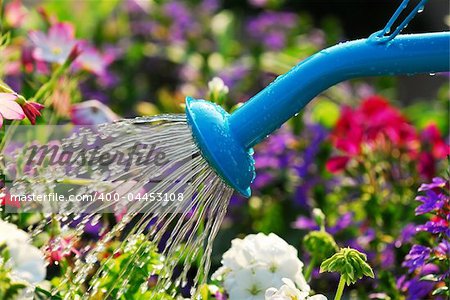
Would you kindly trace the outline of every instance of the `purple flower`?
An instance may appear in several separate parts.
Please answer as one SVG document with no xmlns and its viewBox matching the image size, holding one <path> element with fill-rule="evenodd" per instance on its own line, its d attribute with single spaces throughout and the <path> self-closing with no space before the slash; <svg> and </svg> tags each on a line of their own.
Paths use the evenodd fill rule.
<svg viewBox="0 0 450 300">
<path fill-rule="evenodd" d="M 430 294 L 434 287 L 434 283 L 427 281 L 423 281 L 415 277 L 410 280 L 406 280 L 406 276 L 401 276 L 397 282 L 397 287 L 403 291 L 407 291 L 407 296 L 406 300 L 420 300 L 427 299 L 426 296 Z"/>
<path fill-rule="evenodd" d="M 331 234 L 333 235 L 347 228 L 351 225 L 352 225 L 353 221 L 354 214 L 352 212 L 348 212 L 346 213 L 340 217 L 339 217 L 334 226 L 331 226 L 327 231 Z"/>
<path fill-rule="evenodd" d="M 444 239 L 436 248 L 436 252 L 444 257 L 450 257 L 450 242 L 446 239 Z"/>
<path fill-rule="evenodd" d="M 227 86 L 231 89 L 242 80 L 247 74 L 249 70 L 247 66 L 244 63 L 241 62 L 234 64 L 229 67 L 224 69 L 219 72 L 217 76 L 221 78 L 224 82 L 226 86 Z"/>
<path fill-rule="evenodd" d="M 301 216 L 297 218 L 297 219 L 292 225 L 293 228 L 298 229 L 314 230 L 318 230 L 319 228 L 315 221 L 309 218 L 304 216 Z"/>
<path fill-rule="evenodd" d="M 381 264 L 382 268 L 386 269 L 392 267 L 395 263 L 395 248 L 394 244 L 387 244 L 381 254 Z"/>
<path fill-rule="evenodd" d="M 312 165 L 314 165 L 316 157 L 320 149 L 320 146 L 327 136 L 327 132 L 325 128 L 317 123 L 312 125 L 307 125 L 305 132 L 309 133 L 306 139 L 311 141 L 305 150 L 302 155 L 302 163 L 295 168 L 298 174 L 301 178 L 308 176 L 310 170 Z"/>
<path fill-rule="evenodd" d="M 260 172 L 262 173 L 258 173 L 253 182 L 252 185 L 253 188 L 258 190 L 268 185 L 274 180 L 274 176 L 271 173 L 267 172 Z"/>
<path fill-rule="evenodd" d="M 432 179 L 432 183 L 426 184 L 422 184 L 418 190 L 419 191 L 427 191 L 436 188 L 444 188 L 447 182 L 445 179 L 438 177 L 436 177 Z"/>
<path fill-rule="evenodd" d="M 414 237 L 417 231 L 416 229 L 416 225 L 415 225 L 411 223 L 409 224 L 407 224 L 402 230 L 400 234 L 400 236 L 395 243 L 395 245 L 397 248 L 402 246 L 402 245 L 411 241 L 412 237 Z"/>
<path fill-rule="evenodd" d="M 421 195 L 416 197 L 416 200 L 421 202 L 424 203 L 417 207 L 415 211 L 417 216 L 418 215 L 428 213 L 432 211 L 436 211 L 441 209 L 444 205 L 446 198 L 447 197 L 443 194 L 438 194 L 432 190 L 426 190 L 426 195 Z"/>
<path fill-rule="evenodd" d="M 300 180 L 295 193 L 295 199 L 297 203 L 304 207 L 309 207 L 309 195 L 311 190 L 317 185 L 322 183 L 322 180 L 315 171 L 316 167 L 316 158 L 322 143 L 327 136 L 327 132 L 325 128 L 318 124 L 313 124 L 311 125 L 307 125 L 305 130 L 302 132 L 306 133 L 306 137 L 302 135 L 301 140 L 310 141 L 303 152 L 298 155 L 300 161 L 296 162 L 294 169 Z"/>
<path fill-rule="evenodd" d="M 219 0 L 203 0 L 201 3 L 201 7 L 205 12 L 206 13 L 213 13 L 219 9 L 220 5 Z"/>
<path fill-rule="evenodd" d="M 285 127 L 284 127 L 261 144 L 258 147 L 258 151 L 254 154 L 256 172 L 259 173 L 257 177 L 269 171 L 272 173 L 264 176 L 264 178 L 259 179 L 255 179 L 256 183 L 259 187 L 263 187 L 263 182 L 267 183 L 271 182 L 268 180 L 270 175 L 275 178 L 278 171 L 293 165 L 293 159 L 296 154 L 292 149 L 291 145 L 295 143 L 296 140 L 293 134 Z"/>
<path fill-rule="evenodd" d="M 288 12 L 275 12 L 271 11 L 269 12 L 265 12 L 250 20 L 247 25 L 247 30 L 250 36 L 251 37 L 262 42 L 267 47 L 271 50 L 281 50 L 285 46 L 288 32 L 292 29 L 296 27 L 298 19 L 296 14 Z"/>
<path fill-rule="evenodd" d="M 420 231 L 426 231 L 433 234 L 438 234 L 443 233 L 447 235 L 448 236 L 450 236 L 450 230 L 448 221 L 438 217 L 436 217 L 422 225 L 417 226 L 417 230 Z"/>
<path fill-rule="evenodd" d="M 423 267 L 428 259 L 430 258 L 431 250 L 430 248 L 420 245 L 413 245 L 409 253 L 406 255 L 405 260 L 402 265 L 403 266 L 408 268 L 410 273 L 411 273 L 418 269 L 419 268 Z"/>
<path fill-rule="evenodd" d="M 170 39 L 173 42 L 184 42 L 190 34 L 196 31 L 197 24 L 191 13 L 184 3 L 175 1 L 166 3 L 163 7 L 164 13 L 171 21 L 171 25 L 169 29 Z"/>
</svg>

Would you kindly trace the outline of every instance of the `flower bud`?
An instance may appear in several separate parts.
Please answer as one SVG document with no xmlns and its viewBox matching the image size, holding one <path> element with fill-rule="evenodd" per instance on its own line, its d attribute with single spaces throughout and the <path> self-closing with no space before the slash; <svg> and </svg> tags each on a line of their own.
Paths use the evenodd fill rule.
<svg viewBox="0 0 450 300">
<path fill-rule="evenodd" d="M 220 104 L 224 102 L 226 97 L 229 92 L 229 90 L 221 78 L 217 77 L 215 77 L 208 83 L 209 93 L 209 100 L 216 103 Z"/>
<path fill-rule="evenodd" d="M 304 245 L 306 249 L 316 260 L 318 262 L 330 257 L 338 251 L 338 247 L 333 237 L 328 233 L 324 231 L 313 231 L 305 236 L 304 241 Z"/>
<path fill-rule="evenodd" d="M 373 270 L 367 262 L 366 263 L 367 259 L 366 255 L 354 249 L 348 248 L 342 248 L 339 252 L 335 254 L 330 258 L 321 263 L 320 272 L 337 272 L 341 274 L 342 278 L 347 285 L 353 284 L 364 276 L 367 276 L 373 278 L 374 276 Z"/>
</svg>

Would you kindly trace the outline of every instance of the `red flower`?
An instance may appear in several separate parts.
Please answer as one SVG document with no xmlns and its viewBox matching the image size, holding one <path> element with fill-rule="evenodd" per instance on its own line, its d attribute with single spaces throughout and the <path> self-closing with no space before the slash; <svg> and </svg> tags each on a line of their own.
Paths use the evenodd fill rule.
<svg viewBox="0 0 450 300">
<path fill-rule="evenodd" d="M 362 101 L 361 106 L 355 109 L 348 107 L 344 107 L 333 131 L 331 135 L 331 141 L 336 148 L 342 151 L 344 155 L 331 158 L 327 164 L 327 169 L 331 172 L 336 172 L 344 169 L 351 158 L 360 155 L 363 145 L 371 149 L 383 149 L 389 143 L 398 148 L 412 155 L 417 154 L 419 145 L 417 133 L 412 125 L 410 125 L 399 111 L 391 106 L 385 99 L 379 96 L 371 96 Z"/>
<path fill-rule="evenodd" d="M 450 153 L 449 145 L 447 145 L 441 136 L 440 132 L 435 124 L 430 124 L 422 131 L 421 135 L 421 139 L 423 146 L 422 152 L 418 155 L 418 170 L 420 174 L 429 180 L 435 176 L 436 170 L 436 162 L 437 160 L 446 158 Z"/>
<path fill-rule="evenodd" d="M 422 132 L 421 137 L 423 141 L 430 144 L 431 146 L 431 150 L 432 154 L 436 159 L 440 159 L 445 158 L 449 155 L 450 155 L 450 146 L 446 144 L 441 135 L 439 131 L 439 130 L 435 124 L 429 124 Z"/>
<path fill-rule="evenodd" d="M 36 119 L 37 117 L 41 116 L 41 114 L 40 109 L 41 111 L 44 107 L 44 106 L 38 103 L 34 102 L 26 102 L 22 107 L 25 114 L 32 124 L 35 125 Z"/>
<path fill-rule="evenodd" d="M 4 192 L 0 192 L 0 207 L 3 206 L 7 206 L 11 207 L 20 208 L 21 206 L 20 201 L 13 201 L 11 198 L 10 194 Z"/>
<path fill-rule="evenodd" d="M 346 166 L 350 159 L 350 157 L 344 156 L 337 156 L 330 158 L 326 163 L 326 168 L 329 172 L 333 173 L 338 172 L 344 169 L 345 169 Z"/>
</svg>

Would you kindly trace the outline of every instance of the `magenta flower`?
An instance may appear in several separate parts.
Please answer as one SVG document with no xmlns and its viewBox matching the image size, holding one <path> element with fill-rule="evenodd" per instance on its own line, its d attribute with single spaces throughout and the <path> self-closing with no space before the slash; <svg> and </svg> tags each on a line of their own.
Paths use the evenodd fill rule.
<svg viewBox="0 0 450 300">
<path fill-rule="evenodd" d="M 50 28 L 47 34 L 40 31 L 32 31 L 29 35 L 32 42 L 34 43 L 35 47 L 32 54 L 34 59 L 39 61 L 52 62 L 61 64 L 66 61 L 77 42 L 74 36 L 74 27 L 68 23 L 57 23 Z"/>
<path fill-rule="evenodd" d="M 2 127 L 3 123 L 3 119 L 14 120 L 20 120 L 24 119 L 25 115 L 25 114 L 21 106 L 15 101 L 18 97 L 14 94 L 8 93 L 0 93 L 0 128 Z"/>
</svg>

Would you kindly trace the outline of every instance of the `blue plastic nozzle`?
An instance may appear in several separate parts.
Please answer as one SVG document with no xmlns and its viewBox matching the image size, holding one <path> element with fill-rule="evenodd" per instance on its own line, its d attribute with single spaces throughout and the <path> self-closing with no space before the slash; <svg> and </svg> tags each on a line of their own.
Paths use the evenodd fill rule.
<svg viewBox="0 0 450 300">
<path fill-rule="evenodd" d="M 248 101 L 231 115 L 218 106 L 208 101 L 186 98 L 186 113 L 195 138 L 204 156 L 221 177 L 232 187 L 245 196 L 250 196 L 250 185 L 255 175 L 251 148 L 281 126 L 285 122 L 297 113 L 316 96 L 330 87 L 340 82 L 357 77 L 408 74 L 445 72 L 450 70 L 450 32 L 437 33 L 401 35 L 386 42 L 380 42 L 377 36 L 344 43 L 325 49 L 303 61 L 284 75 L 279 76 L 276 80 Z"/>
</svg>

